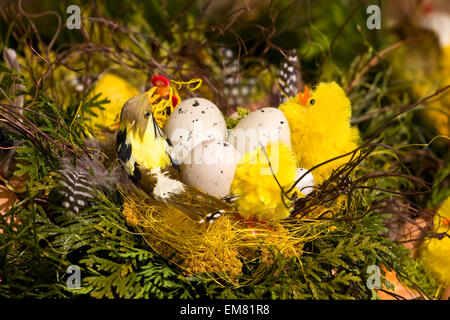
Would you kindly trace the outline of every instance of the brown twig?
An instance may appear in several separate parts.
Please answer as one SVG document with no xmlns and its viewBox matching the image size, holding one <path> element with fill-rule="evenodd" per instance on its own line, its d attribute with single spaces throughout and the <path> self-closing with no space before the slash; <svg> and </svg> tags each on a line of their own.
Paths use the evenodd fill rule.
<svg viewBox="0 0 450 320">
<path fill-rule="evenodd" d="M 414 39 L 406 39 L 397 42 L 393 44 L 382 50 L 374 56 L 362 70 L 358 73 L 350 84 L 346 89 L 346 93 L 348 94 L 358 83 L 363 75 L 367 73 L 370 69 L 378 64 L 387 54 L 396 49 L 413 40 Z"/>
</svg>

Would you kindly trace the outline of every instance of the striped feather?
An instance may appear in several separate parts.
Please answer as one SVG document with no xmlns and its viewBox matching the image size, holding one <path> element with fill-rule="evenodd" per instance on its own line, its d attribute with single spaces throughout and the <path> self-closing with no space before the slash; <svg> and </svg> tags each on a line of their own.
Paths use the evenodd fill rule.
<svg viewBox="0 0 450 320">
<path fill-rule="evenodd" d="M 94 160 L 86 159 L 78 159 L 76 166 L 72 165 L 69 159 L 63 159 L 63 168 L 58 171 L 60 179 L 59 184 L 58 193 L 62 195 L 63 199 L 61 203 L 64 208 L 73 213 L 78 213 L 89 205 L 91 201 L 99 191 L 111 191 L 115 188 L 119 181 L 118 171 L 115 167 L 111 170 L 106 168 L 100 163 Z"/>
</svg>

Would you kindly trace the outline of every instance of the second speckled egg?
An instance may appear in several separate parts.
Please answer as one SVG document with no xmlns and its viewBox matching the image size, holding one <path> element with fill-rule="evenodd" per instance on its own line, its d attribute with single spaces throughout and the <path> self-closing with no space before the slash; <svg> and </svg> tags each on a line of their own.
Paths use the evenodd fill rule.
<svg viewBox="0 0 450 320">
<path fill-rule="evenodd" d="M 237 149 L 240 154 L 245 154 L 261 146 L 265 146 L 270 142 L 281 141 L 289 146 L 291 145 L 290 130 L 289 125 L 282 111 L 276 108 L 267 107 L 253 112 L 248 115 L 238 123 L 238 124 L 231 132 L 227 140 L 230 143 Z"/>
<path fill-rule="evenodd" d="M 196 187 L 209 194 L 214 196 L 221 197 L 227 195 L 230 191 L 230 187 L 233 179 L 237 164 L 241 156 L 232 145 L 225 141 L 216 141 L 206 141 L 196 146 L 191 152 L 190 156 L 185 159 L 181 169 L 181 180 L 187 184 Z"/>
</svg>

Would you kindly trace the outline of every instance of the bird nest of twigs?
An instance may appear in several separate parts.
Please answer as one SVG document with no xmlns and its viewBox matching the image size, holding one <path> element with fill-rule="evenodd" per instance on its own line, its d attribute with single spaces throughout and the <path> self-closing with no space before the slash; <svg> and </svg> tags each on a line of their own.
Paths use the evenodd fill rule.
<svg viewBox="0 0 450 320">
<path fill-rule="evenodd" d="M 267 222 L 254 219 L 245 219 L 237 214 L 224 215 L 210 224 L 201 225 L 176 209 L 159 201 L 148 198 L 144 200 L 134 193 L 121 190 L 125 198 L 123 212 L 128 223 L 141 233 L 148 245 L 157 252 L 180 267 L 186 275 L 211 278 L 241 284 L 240 279 L 245 274 L 250 281 L 256 280 L 263 268 L 269 267 L 280 259 L 296 259 L 300 262 L 304 244 L 309 241 L 326 236 L 335 229 L 334 222 L 341 220 L 359 219 L 368 212 L 357 212 L 353 203 L 356 191 L 361 188 L 370 188 L 368 182 L 373 176 L 355 178 L 353 171 L 379 144 L 365 145 L 365 150 L 357 149 L 350 161 L 333 172 L 329 179 L 319 186 L 310 195 L 293 201 L 290 218 L 277 222 Z"/>
<path fill-rule="evenodd" d="M 309 231 L 310 226 L 299 222 L 296 218 L 288 219 L 281 222 L 276 222 L 267 223 L 253 219 L 245 220 L 238 215 L 224 215 L 216 220 L 211 224 L 200 225 L 175 208 L 149 198 L 144 201 L 132 193 L 127 193 L 125 197 L 123 212 L 128 222 L 141 233 L 150 247 L 180 267 L 186 275 L 191 275 L 219 278 L 231 282 L 236 282 L 239 277 L 243 275 L 244 267 L 256 262 L 261 267 L 273 264 L 276 256 L 281 255 L 287 258 L 300 258 L 304 242 L 319 234 L 312 235 Z M 255 275 L 260 271 L 256 268 Z M 322 220 L 314 223 L 324 223 Z M 252 268 L 244 268 L 248 270 Z"/>
</svg>

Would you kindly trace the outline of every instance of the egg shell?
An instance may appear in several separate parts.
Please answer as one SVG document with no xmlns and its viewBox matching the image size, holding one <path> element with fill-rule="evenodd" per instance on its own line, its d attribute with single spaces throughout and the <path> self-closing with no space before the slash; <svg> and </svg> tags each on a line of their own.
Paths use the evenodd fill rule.
<svg viewBox="0 0 450 320">
<path fill-rule="evenodd" d="M 204 141 L 215 140 L 226 140 L 226 122 L 221 112 L 217 106 L 209 100 L 202 98 L 190 98 L 182 102 L 174 110 L 170 116 L 164 129 L 170 140 L 173 146 L 174 156 L 181 161 L 189 155 L 191 151 L 196 146 Z"/>
<path fill-rule="evenodd" d="M 251 113 L 241 120 L 235 128 L 231 131 L 227 141 L 233 145 L 241 155 L 248 153 L 260 146 L 266 146 L 270 142 L 274 142 L 279 140 L 290 146 L 291 144 L 289 124 L 282 111 L 276 108 L 267 107 L 258 110 Z"/>
<path fill-rule="evenodd" d="M 189 157 L 184 159 L 181 171 L 181 180 L 187 184 L 198 188 L 211 195 L 219 197 L 229 194 L 231 184 L 233 179 L 237 164 L 241 156 L 232 145 L 225 141 L 215 141 L 206 141 L 199 144 L 192 150 Z"/>
<path fill-rule="evenodd" d="M 450 14 L 443 12 L 435 11 L 426 15 L 422 19 L 421 24 L 424 28 L 432 30 L 437 36 L 441 47 L 445 47 L 450 45 Z"/>
<path fill-rule="evenodd" d="M 313 191 L 314 189 L 314 180 L 313 173 L 309 172 L 296 184 L 296 188 L 302 192 L 303 194 L 307 195 Z M 296 181 L 304 175 L 307 171 L 306 169 L 302 168 L 297 168 L 295 180 Z"/>
</svg>

